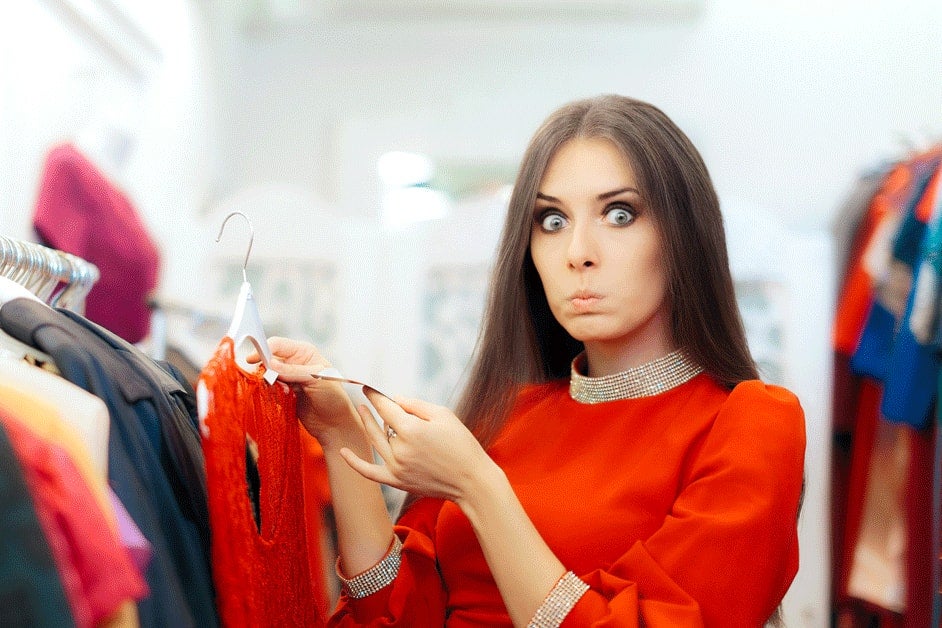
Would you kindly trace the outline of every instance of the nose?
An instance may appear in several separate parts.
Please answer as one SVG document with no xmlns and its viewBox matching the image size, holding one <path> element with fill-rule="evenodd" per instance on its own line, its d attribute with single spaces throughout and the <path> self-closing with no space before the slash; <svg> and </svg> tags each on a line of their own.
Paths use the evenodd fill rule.
<svg viewBox="0 0 942 628">
<path fill-rule="evenodd" d="M 598 265 L 598 252 L 597 243 L 591 229 L 591 224 L 580 224 L 576 223 L 570 233 L 570 239 L 567 252 L 568 260 L 568 266 L 573 269 L 589 268 Z"/>
</svg>

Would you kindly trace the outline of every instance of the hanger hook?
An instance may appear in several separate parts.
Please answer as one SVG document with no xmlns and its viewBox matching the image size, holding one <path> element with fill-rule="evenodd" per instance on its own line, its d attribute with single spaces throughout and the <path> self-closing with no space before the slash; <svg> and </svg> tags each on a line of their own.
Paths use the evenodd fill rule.
<svg viewBox="0 0 942 628">
<path fill-rule="evenodd" d="M 235 215 L 241 216 L 246 222 L 249 228 L 250 233 L 249 242 L 242 268 L 243 278 L 246 283 L 247 281 L 247 276 L 246 269 L 251 252 L 254 240 L 254 229 L 250 220 L 243 212 L 235 211 L 228 214 L 224 220 L 217 235 L 216 242 L 219 242 L 225 228 L 227 222 Z"/>
</svg>

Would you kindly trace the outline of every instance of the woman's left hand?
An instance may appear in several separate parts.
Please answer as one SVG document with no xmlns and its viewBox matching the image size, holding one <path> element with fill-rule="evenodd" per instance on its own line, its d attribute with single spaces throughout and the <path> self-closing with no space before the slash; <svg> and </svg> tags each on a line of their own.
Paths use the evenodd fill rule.
<svg viewBox="0 0 942 628">
<path fill-rule="evenodd" d="M 367 407 L 359 406 L 358 411 L 372 446 L 385 464 L 376 464 L 363 460 L 346 448 L 340 452 L 348 464 L 365 477 L 377 482 L 420 495 L 458 501 L 469 494 L 481 472 L 496 466 L 477 440 L 460 420 L 447 408 L 416 399 L 396 397 L 395 401 L 364 387 L 364 392 L 385 424 L 385 431 L 377 422 Z"/>
</svg>

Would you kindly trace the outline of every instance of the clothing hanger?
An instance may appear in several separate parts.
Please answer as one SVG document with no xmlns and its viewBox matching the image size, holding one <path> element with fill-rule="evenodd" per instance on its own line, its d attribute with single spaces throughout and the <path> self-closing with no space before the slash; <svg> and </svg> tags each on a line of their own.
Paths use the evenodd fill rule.
<svg viewBox="0 0 942 628">
<path fill-rule="evenodd" d="M 47 307 L 55 307 L 58 299 L 65 291 L 74 290 L 75 298 L 68 309 L 83 303 L 85 296 L 100 276 L 97 267 L 76 256 L 31 242 L 0 235 L 0 306 L 14 299 L 25 298 L 37 301 Z M 4 356 L 19 359 L 28 358 L 46 365 L 47 369 L 55 371 L 55 363 L 48 355 L 16 339 L 0 330 L 0 351 Z"/>
<path fill-rule="evenodd" d="M 25 287 L 31 295 L 20 294 L 16 296 L 34 296 L 51 307 L 60 307 L 76 311 L 84 304 L 85 297 L 101 276 L 96 266 L 77 256 L 34 243 L 0 235 L 0 274 Z"/>
<path fill-rule="evenodd" d="M 250 284 L 247 279 L 246 270 L 254 239 L 254 230 L 247 216 L 241 212 L 236 211 L 228 214 L 222 224 L 216 242 L 220 240 L 225 227 L 230 218 L 235 215 L 243 216 L 249 227 L 250 235 L 248 247 L 242 269 L 243 279 L 234 315 L 226 336 L 233 339 L 236 349 L 247 339 L 253 344 L 266 368 L 263 378 L 270 384 L 274 382 L 279 374 L 271 368 L 273 357 L 268 346 L 267 340 Z M 237 357 L 236 362 L 244 370 L 252 373 L 253 367 L 242 358 Z"/>
<path fill-rule="evenodd" d="M 18 413 L 17 418 L 34 430 L 54 420 L 68 426 L 87 449 L 96 474 L 104 481 L 107 475 L 107 451 L 109 428 L 109 415 L 104 403 L 98 398 L 59 376 L 53 360 L 50 356 L 0 330 L 0 396 L 5 402 L 23 407 L 30 405 L 29 414 Z M 48 308 L 47 300 L 53 289 L 61 280 L 62 260 L 57 251 L 33 243 L 0 236 L 0 307 L 13 300 L 23 298 L 38 302 Z M 26 362 L 26 358 L 46 365 L 43 369 Z"/>
<path fill-rule="evenodd" d="M 17 359 L 29 357 L 38 362 L 49 364 L 55 364 L 50 356 L 0 330 L 0 355 L 5 355 Z M 22 285 L 5 276 L 0 275 L 0 308 L 6 303 L 18 298 L 25 298 L 34 300 L 46 306 L 44 302 Z"/>
</svg>

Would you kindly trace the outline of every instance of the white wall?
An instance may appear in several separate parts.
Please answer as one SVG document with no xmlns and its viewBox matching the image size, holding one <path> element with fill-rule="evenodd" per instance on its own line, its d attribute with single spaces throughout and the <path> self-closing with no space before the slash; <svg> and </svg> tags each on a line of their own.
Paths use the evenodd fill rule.
<svg viewBox="0 0 942 628">
<path fill-rule="evenodd" d="M 702 150 L 722 195 L 748 200 L 785 216 L 790 224 L 822 228 L 858 166 L 899 150 L 897 134 L 942 133 L 938 119 L 942 90 L 935 80 L 942 57 L 942 7 L 932 0 L 909 2 L 755 2 L 727 0 L 707 3 L 705 12 L 691 23 L 633 24 L 579 24 L 564 30 L 557 24 L 430 24 L 322 22 L 275 35 L 259 34 L 230 53 L 225 62 L 230 77 L 222 90 L 232 104 L 228 136 L 251 142 L 231 142 L 229 177 L 234 181 L 271 177 L 286 178 L 321 188 L 330 198 L 357 212 L 369 205 L 368 158 L 394 143 L 451 155 L 466 155 L 515 161 L 530 133 L 549 110 L 571 98 L 614 90 L 658 103 L 687 130 Z"/>
</svg>

